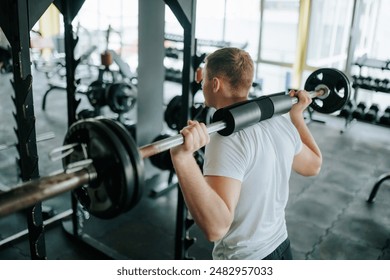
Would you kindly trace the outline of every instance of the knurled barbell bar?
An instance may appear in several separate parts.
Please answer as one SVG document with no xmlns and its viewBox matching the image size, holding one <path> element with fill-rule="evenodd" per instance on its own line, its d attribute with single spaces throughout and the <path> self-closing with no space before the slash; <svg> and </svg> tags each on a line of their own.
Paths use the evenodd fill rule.
<svg viewBox="0 0 390 280">
<path fill-rule="evenodd" d="M 0 216 L 4 216 L 65 192 L 73 190 L 79 202 L 93 215 L 99 218 L 109 219 L 117 216 L 129 210 L 136 205 L 141 197 L 144 181 L 144 174 L 143 159 L 170 149 L 182 144 L 184 140 L 181 134 L 176 135 L 138 148 L 130 133 L 122 124 L 113 120 L 102 118 L 81 120 L 71 125 L 64 139 L 64 147 L 72 149 L 64 154 L 63 161 L 65 172 L 58 174 L 26 182 L 6 192 L 0 194 Z M 223 135 L 227 135 L 263 120 L 288 112 L 294 104 L 299 100 L 295 97 L 276 94 L 257 98 L 236 104 L 217 110 L 214 115 L 213 122 L 206 126 L 209 134 L 217 132 Z M 341 109 L 349 99 L 350 93 L 350 85 L 346 76 L 341 72 L 334 69 L 327 68 L 317 70 L 311 74 L 305 84 L 305 88 L 313 99 L 319 111 L 330 113 Z"/>
</svg>

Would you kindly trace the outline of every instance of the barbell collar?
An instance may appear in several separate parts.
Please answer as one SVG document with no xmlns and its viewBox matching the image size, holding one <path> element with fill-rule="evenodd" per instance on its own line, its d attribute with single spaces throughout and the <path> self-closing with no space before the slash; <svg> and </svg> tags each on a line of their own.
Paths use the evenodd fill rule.
<svg viewBox="0 0 390 280">
<path fill-rule="evenodd" d="M 312 91 L 308 92 L 308 94 L 312 99 L 316 98 L 323 99 L 327 98 L 329 95 L 329 89 L 326 85 L 320 84 L 321 85 L 317 85 L 314 91 Z M 292 105 L 293 105 L 299 102 L 299 99 L 296 97 L 292 97 Z"/>
</svg>

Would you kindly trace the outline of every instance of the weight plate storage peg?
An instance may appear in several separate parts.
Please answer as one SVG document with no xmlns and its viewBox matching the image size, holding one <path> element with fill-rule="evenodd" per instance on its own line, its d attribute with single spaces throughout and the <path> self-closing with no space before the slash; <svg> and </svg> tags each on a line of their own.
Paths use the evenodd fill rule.
<svg viewBox="0 0 390 280">
<path fill-rule="evenodd" d="M 329 114 L 337 111 L 343 108 L 343 107 L 347 102 L 350 98 L 351 89 L 349 81 L 345 74 L 340 71 L 336 69 L 330 68 L 323 68 L 315 71 L 309 76 L 305 83 L 304 89 L 307 91 L 315 91 L 317 86 L 322 85 L 326 85 L 329 89 L 329 94 L 323 97 L 319 96 L 318 98 L 313 99 L 313 102 L 309 105 L 316 111 L 322 113 Z"/>
<path fill-rule="evenodd" d="M 74 123 L 69 129 L 64 140 L 64 145 L 77 143 L 75 151 L 63 159 L 63 164 L 65 168 L 70 164 L 85 159 L 91 159 L 97 174 L 97 178 L 89 184 L 76 189 L 74 192 L 78 200 L 83 207 L 94 216 L 103 219 L 109 219 L 117 216 L 133 207 L 138 201 L 140 194 L 141 186 L 143 179 L 143 164 L 139 157 L 138 151 L 127 152 L 137 148 L 131 137 L 128 138 L 126 144 L 114 130 L 101 121 L 94 119 L 87 119 Z"/>
</svg>

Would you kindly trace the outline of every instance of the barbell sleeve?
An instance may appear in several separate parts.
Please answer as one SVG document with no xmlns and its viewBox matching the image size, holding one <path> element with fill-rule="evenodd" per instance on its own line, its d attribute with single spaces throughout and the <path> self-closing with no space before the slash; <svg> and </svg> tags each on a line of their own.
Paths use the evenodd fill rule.
<svg viewBox="0 0 390 280">
<path fill-rule="evenodd" d="M 34 205 L 42 201 L 56 196 L 76 188 L 82 185 L 88 184 L 97 177 L 95 173 L 94 173 L 92 165 L 88 168 L 84 168 L 70 173 L 65 172 L 25 182 L 13 188 L 9 191 L 1 193 L 0 198 L 0 217 L 8 215 L 23 209 Z"/>
<path fill-rule="evenodd" d="M 317 98 L 325 98 L 327 97 L 329 93 L 329 88 L 326 86 L 321 84 L 316 87 L 317 90 L 308 92 L 308 94 L 312 99 Z M 299 99 L 296 97 L 291 97 L 293 105 L 299 102 Z"/>
</svg>

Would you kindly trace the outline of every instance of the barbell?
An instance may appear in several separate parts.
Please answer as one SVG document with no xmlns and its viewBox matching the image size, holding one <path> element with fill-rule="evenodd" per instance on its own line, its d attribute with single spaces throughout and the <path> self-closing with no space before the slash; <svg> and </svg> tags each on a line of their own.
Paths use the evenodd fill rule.
<svg viewBox="0 0 390 280">
<path fill-rule="evenodd" d="M 121 123 L 107 118 L 100 118 L 79 120 L 70 126 L 64 138 L 64 146 L 58 149 L 53 150 L 53 153 L 60 151 L 63 157 L 64 172 L 34 180 L 29 181 L 14 187 L 9 191 L 0 194 L 0 216 L 4 216 L 65 192 L 72 190 L 80 203 L 93 216 L 104 219 L 110 219 L 128 211 L 136 205 L 141 197 L 144 184 L 144 166 L 143 159 L 153 156 L 182 144 L 184 140 L 181 133 L 138 148 L 130 133 Z M 217 132 L 225 136 L 261 121 L 288 112 L 294 104 L 298 102 L 298 98 L 279 94 L 274 94 L 239 103 L 217 110 L 213 117 L 213 122 L 206 126 L 209 134 Z M 305 88 L 316 103 L 315 107 L 319 112 L 331 113 L 341 109 L 350 98 L 350 85 L 346 76 L 336 69 L 326 68 L 313 72 L 308 78 L 305 84 Z"/>
</svg>

